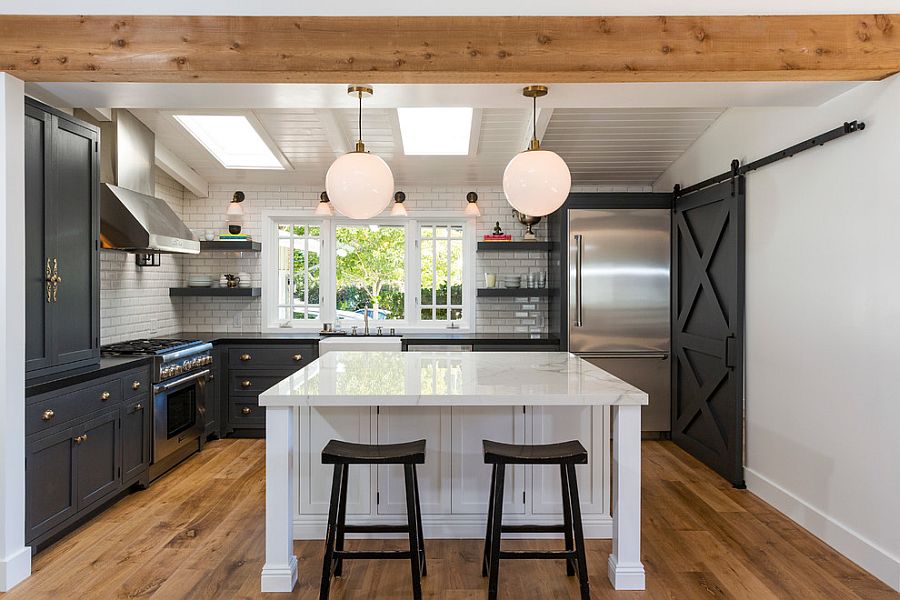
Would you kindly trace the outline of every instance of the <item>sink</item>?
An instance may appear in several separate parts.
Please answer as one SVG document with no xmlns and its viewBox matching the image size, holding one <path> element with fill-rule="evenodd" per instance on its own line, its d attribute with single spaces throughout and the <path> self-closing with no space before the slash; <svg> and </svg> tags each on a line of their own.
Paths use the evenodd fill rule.
<svg viewBox="0 0 900 600">
<path fill-rule="evenodd" d="M 375 335 L 365 336 L 348 336 L 334 336 L 322 338 L 319 343 L 319 354 L 321 355 L 327 352 L 334 351 L 396 351 L 398 352 L 402 350 L 401 336 L 379 336 Z"/>
</svg>

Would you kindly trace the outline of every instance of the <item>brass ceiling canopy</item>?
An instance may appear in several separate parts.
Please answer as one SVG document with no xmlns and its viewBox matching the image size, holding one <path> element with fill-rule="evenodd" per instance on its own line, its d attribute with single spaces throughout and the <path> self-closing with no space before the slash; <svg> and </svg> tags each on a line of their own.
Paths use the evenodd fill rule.
<svg viewBox="0 0 900 600">
<path fill-rule="evenodd" d="M 541 85 L 532 85 L 524 87 L 522 92 L 525 97 L 531 98 L 535 98 L 542 97 L 547 95 L 549 90 L 547 86 Z"/>
</svg>

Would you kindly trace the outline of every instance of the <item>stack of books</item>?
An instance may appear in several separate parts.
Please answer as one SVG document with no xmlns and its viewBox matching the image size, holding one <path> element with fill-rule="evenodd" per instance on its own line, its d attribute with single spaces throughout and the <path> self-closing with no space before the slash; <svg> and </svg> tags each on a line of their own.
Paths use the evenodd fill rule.
<svg viewBox="0 0 900 600">
<path fill-rule="evenodd" d="M 251 236 L 248 234 L 219 234 L 219 240 L 226 241 L 247 241 L 251 239 Z"/>
<path fill-rule="evenodd" d="M 485 234 L 482 239 L 487 242 L 504 242 L 512 240 L 512 234 Z"/>
</svg>

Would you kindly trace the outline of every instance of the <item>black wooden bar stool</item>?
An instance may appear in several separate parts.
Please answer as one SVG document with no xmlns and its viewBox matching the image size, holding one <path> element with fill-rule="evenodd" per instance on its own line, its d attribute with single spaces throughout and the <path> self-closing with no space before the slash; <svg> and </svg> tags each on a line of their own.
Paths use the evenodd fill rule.
<svg viewBox="0 0 900 600">
<path fill-rule="evenodd" d="M 326 537 L 326 543 L 320 592 L 320 600 L 328 600 L 331 576 L 341 576 L 344 559 L 409 559 L 411 563 L 413 595 L 416 600 L 422 599 L 421 577 L 427 575 L 417 477 L 415 465 L 425 463 L 426 440 L 421 440 L 397 444 L 369 445 L 330 440 L 322 452 L 322 463 L 335 465 L 334 470 Z M 347 488 L 349 468 L 351 464 L 364 465 L 376 464 L 387 465 L 403 465 L 405 480 L 407 515 L 407 525 L 346 525 Z M 345 533 L 408 533 L 410 550 L 390 551 L 344 551 Z"/>
<path fill-rule="evenodd" d="M 482 574 L 489 577 L 489 600 L 496 600 L 498 592 L 499 559 L 565 559 L 567 575 L 572 576 L 578 574 L 582 600 L 590 599 L 585 549 L 575 468 L 576 464 L 588 464 L 587 450 L 576 440 L 554 444 L 538 445 L 516 445 L 483 440 L 484 462 L 493 466 L 486 535 L 485 539 Z M 502 511 L 506 465 L 560 465 L 563 514 L 563 523 L 556 525 L 502 525 Z M 502 533 L 564 533 L 565 550 L 551 550 L 501 551 L 500 546 Z"/>
</svg>

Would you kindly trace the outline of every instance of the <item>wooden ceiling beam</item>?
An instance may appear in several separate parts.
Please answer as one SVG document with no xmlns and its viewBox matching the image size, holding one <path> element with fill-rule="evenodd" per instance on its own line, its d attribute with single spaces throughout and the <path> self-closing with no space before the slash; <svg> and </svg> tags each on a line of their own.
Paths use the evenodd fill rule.
<svg viewBox="0 0 900 600">
<path fill-rule="evenodd" d="M 0 16 L 0 69 L 28 81 L 58 81 L 378 83 L 539 83 L 570 82 L 862 80 L 881 79 L 900 70 L 900 14 L 868 15 L 622 17 L 237 17 L 215 16 Z"/>
</svg>

